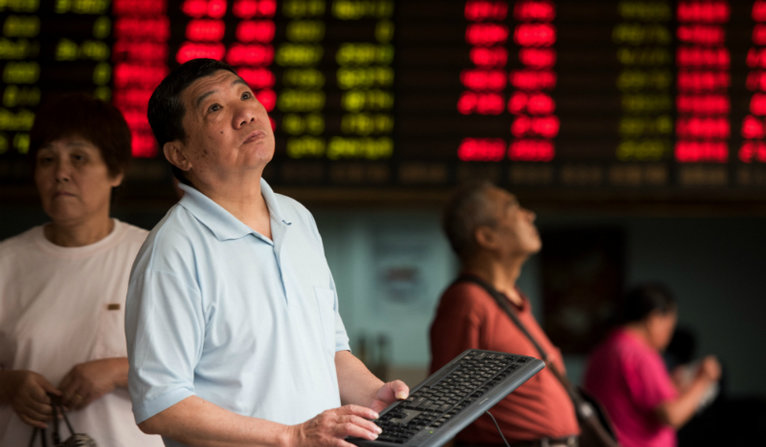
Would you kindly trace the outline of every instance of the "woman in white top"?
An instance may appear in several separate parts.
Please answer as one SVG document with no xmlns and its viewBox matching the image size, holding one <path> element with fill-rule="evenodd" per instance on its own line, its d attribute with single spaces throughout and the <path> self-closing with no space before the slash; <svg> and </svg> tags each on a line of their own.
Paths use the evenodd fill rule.
<svg viewBox="0 0 766 447">
<path fill-rule="evenodd" d="M 50 221 L 0 243 L 0 446 L 28 445 L 34 427 L 45 428 L 50 437 L 53 420 L 51 394 L 60 400 L 75 431 L 89 435 L 100 446 L 161 446 L 161 438 L 142 434 L 134 422 L 127 390 L 128 367 L 124 329 L 124 304 L 130 268 L 147 232 L 109 217 L 112 189 L 121 184 L 131 153 L 131 133 L 121 113 L 112 105 L 81 94 L 62 97 L 38 110 L 30 136 L 30 156 L 34 163 L 34 178 L 43 208 Z M 68 436 L 68 430 L 62 422 L 62 440 Z"/>
</svg>

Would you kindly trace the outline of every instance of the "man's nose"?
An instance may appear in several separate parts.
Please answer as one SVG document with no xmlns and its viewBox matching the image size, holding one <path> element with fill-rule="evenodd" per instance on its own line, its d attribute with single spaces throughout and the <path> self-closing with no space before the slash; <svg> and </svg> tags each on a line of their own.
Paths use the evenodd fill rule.
<svg viewBox="0 0 766 447">
<path fill-rule="evenodd" d="M 254 112 L 253 107 L 244 106 L 240 106 L 236 112 L 234 118 L 236 128 L 240 128 L 246 125 L 251 122 L 255 121 L 256 117 L 255 110 Z"/>
</svg>

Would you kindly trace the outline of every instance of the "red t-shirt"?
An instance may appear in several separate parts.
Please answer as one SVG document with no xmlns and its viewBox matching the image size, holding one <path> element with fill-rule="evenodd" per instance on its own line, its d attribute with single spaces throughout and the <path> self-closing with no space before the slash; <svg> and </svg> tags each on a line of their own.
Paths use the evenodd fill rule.
<svg viewBox="0 0 766 447">
<path fill-rule="evenodd" d="M 662 424 L 655 415 L 656 408 L 662 403 L 676 397 L 677 393 L 660 355 L 643 341 L 629 332 L 620 329 L 613 332 L 603 343 L 596 347 L 589 358 L 583 387 L 601 403 L 609 415 L 616 431 L 619 442 L 625 447 L 672 447 L 676 445 L 676 435 L 672 427 Z"/>
<path fill-rule="evenodd" d="M 468 282 L 459 282 L 449 287 L 442 296 L 430 329 L 431 359 L 431 372 L 435 371 L 465 350 L 471 348 L 505 352 L 540 358 L 536 348 L 481 286 Z M 579 434 L 579 429 L 572 403 L 564 388 L 549 369 L 545 368 L 515 390 L 490 410 L 509 442 L 538 439 L 545 437 L 555 438 Z M 549 340 L 532 315 L 528 299 L 522 295 L 524 302 L 522 306 L 516 308 L 519 319 L 546 352 L 557 367 L 564 372 L 564 367 L 560 352 Z M 501 438 L 489 416 L 483 415 L 459 434 L 456 439 L 469 443 L 502 443 Z"/>
</svg>

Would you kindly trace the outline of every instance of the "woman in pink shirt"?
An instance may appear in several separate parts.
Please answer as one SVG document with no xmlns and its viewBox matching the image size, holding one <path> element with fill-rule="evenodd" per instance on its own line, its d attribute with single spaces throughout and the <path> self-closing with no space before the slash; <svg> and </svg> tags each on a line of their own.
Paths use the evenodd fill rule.
<svg viewBox="0 0 766 447">
<path fill-rule="evenodd" d="M 592 352 L 587 365 L 584 388 L 602 403 L 613 423 L 620 443 L 625 447 L 676 447 L 676 430 L 691 418 L 710 387 L 716 383 L 720 376 L 720 365 L 714 356 L 708 356 L 703 360 L 694 380 L 682 388 L 673 383 L 660 354 L 670 341 L 677 319 L 677 306 L 668 289 L 661 284 L 647 284 L 635 288 L 627 294 L 624 303 L 622 325 L 610 334 L 607 339 Z"/>
</svg>

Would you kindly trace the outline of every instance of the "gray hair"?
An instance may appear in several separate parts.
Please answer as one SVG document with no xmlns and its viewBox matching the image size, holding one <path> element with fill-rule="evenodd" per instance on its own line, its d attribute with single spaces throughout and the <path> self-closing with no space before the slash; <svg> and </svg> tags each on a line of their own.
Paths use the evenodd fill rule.
<svg viewBox="0 0 766 447">
<path fill-rule="evenodd" d="M 493 226 L 498 223 L 494 211 L 493 203 L 488 198 L 488 191 L 496 187 L 490 181 L 476 181 L 460 185 L 451 196 L 444 209 L 442 217 L 442 227 L 455 254 L 462 260 L 470 258 L 478 248 L 475 237 L 476 228 L 484 225 Z"/>
</svg>

